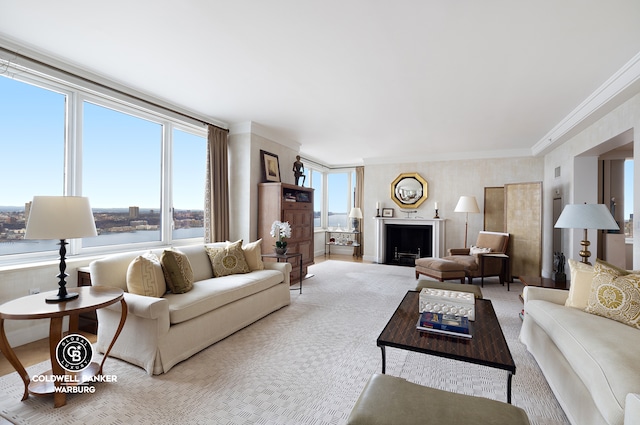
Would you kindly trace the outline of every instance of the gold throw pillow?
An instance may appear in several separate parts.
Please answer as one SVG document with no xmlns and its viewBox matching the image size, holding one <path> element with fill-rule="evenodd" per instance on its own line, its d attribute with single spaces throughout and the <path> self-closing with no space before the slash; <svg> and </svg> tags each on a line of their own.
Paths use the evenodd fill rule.
<svg viewBox="0 0 640 425">
<path fill-rule="evenodd" d="M 214 248 L 209 246 L 205 246 L 205 249 L 208 255 L 212 265 L 214 277 L 220 277 L 235 274 L 246 273 L 250 272 L 242 247 L 242 240 L 230 244 L 224 248 Z"/>
<path fill-rule="evenodd" d="M 194 280 L 192 268 L 187 256 L 183 253 L 176 250 L 164 250 L 160 259 L 163 269 L 166 282 L 172 293 L 177 294 L 189 292 L 193 287 L 193 280 Z"/>
<path fill-rule="evenodd" d="M 594 268 L 594 273 L 588 305 L 585 311 L 621 322 L 633 327 L 640 329 L 640 275 L 628 272 L 597 259 Z"/>
</svg>

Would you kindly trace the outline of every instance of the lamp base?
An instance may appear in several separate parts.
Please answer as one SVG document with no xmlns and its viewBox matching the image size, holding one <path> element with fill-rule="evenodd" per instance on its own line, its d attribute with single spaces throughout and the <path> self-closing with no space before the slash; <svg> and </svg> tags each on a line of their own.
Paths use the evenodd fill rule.
<svg viewBox="0 0 640 425">
<path fill-rule="evenodd" d="M 67 293 L 63 295 L 58 295 L 44 299 L 48 303 L 53 303 L 64 302 L 75 299 L 79 297 L 79 295 L 80 294 L 71 292 L 72 293 Z"/>
</svg>

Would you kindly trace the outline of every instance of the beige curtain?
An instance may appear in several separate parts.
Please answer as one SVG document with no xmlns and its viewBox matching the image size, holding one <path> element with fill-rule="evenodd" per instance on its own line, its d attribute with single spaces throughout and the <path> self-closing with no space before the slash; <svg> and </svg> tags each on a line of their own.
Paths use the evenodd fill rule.
<svg viewBox="0 0 640 425">
<path fill-rule="evenodd" d="M 355 196 L 354 203 L 354 207 L 359 207 L 363 213 L 364 217 L 364 166 L 358 166 L 355 171 L 356 177 Z M 361 221 L 360 228 L 360 246 L 354 247 L 353 255 L 357 257 L 362 257 L 363 253 L 364 239 L 364 226 Z"/>
<path fill-rule="evenodd" d="M 229 240 L 229 194 L 228 161 L 228 130 L 209 125 L 208 130 L 207 157 L 206 165 L 207 169 L 205 188 L 205 243 L 224 241 Z"/>
</svg>

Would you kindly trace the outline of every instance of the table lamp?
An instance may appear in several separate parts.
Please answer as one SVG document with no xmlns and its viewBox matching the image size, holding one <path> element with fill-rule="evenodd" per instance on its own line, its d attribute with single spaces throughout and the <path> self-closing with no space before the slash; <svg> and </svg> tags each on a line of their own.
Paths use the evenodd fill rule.
<svg viewBox="0 0 640 425">
<path fill-rule="evenodd" d="M 59 290 L 56 296 L 47 298 L 45 302 L 62 302 L 77 298 L 78 293 L 68 293 L 66 289 L 66 262 L 65 262 L 67 239 L 97 236 L 94 219 L 88 198 L 84 197 L 60 196 L 35 196 L 31 204 L 26 226 L 25 239 L 51 240 L 60 239 L 59 246 L 60 261 L 58 279 Z"/>
<path fill-rule="evenodd" d="M 359 219 L 362 219 L 363 217 L 361 209 L 359 207 L 355 207 L 351 209 L 349 216 L 349 218 L 352 218 L 352 223 L 354 231 L 354 232 L 358 232 L 359 224 Z"/>
<path fill-rule="evenodd" d="M 579 253 L 582 263 L 591 264 L 588 260 L 591 254 L 588 248 L 590 244 L 587 233 L 587 229 L 612 230 L 619 230 L 619 227 L 608 208 L 603 204 L 569 204 L 565 206 L 557 221 L 554 226 L 556 228 L 563 228 L 584 229 L 584 235 L 581 243 L 582 249 Z"/>
<path fill-rule="evenodd" d="M 466 213 L 465 226 L 464 248 L 467 248 L 467 242 L 468 220 L 468 213 L 479 213 L 480 211 L 476 200 L 474 196 L 461 196 L 453 212 L 462 212 Z"/>
</svg>

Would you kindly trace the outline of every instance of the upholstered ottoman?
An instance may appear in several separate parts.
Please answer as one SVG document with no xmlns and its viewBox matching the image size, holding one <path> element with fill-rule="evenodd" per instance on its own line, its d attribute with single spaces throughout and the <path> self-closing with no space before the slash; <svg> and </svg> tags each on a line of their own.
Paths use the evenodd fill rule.
<svg viewBox="0 0 640 425">
<path fill-rule="evenodd" d="M 476 299 L 482 299 L 483 295 L 480 286 L 462 284 L 449 282 L 443 282 L 431 280 L 422 279 L 419 280 L 415 290 L 419 291 L 425 288 L 439 289 L 451 291 L 468 292 L 473 293 Z"/>
<path fill-rule="evenodd" d="M 530 425 L 527 414 L 521 408 L 498 401 L 480 397 L 458 394 L 414 384 L 401 378 L 376 373 L 369 380 L 356 403 L 347 421 L 347 425 L 400 425 L 431 424 L 435 425 L 452 424 L 477 425 Z"/>
<path fill-rule="evenodd" d="M 440 258 L 424 257 L 415 260 L 415 271 L 416 279 L 422 274 L 431 277 L 440 281 L 458 279 L 464 284 L 464 281 L 467 274 L 464 267 L 457 262 Z"/>
</svg>

